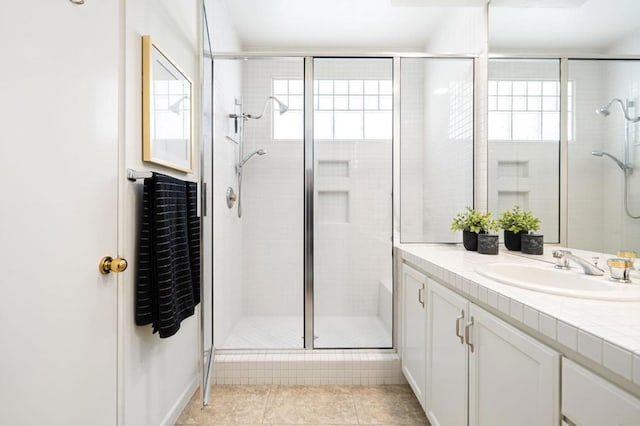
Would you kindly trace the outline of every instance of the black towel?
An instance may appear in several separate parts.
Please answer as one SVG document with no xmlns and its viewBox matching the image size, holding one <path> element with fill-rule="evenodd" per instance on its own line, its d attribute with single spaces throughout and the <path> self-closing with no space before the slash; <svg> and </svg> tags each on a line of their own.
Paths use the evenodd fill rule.
<svg viewBox="0 0 640 426">
<path fill-rule="evenodd" d="M 135 310 L 135 321 L 137 325 L 153 324 L 153 333 L 158 332 L 161 338 L 170 337 L 178 331 L 182 320 L 194 314 L 195 307 L 200 301 L 200 221 L 197 215 L 197 185 L 154 172 L 152 178 L 144 179 L 143 206 L 139 246 Z"/>
</svg>

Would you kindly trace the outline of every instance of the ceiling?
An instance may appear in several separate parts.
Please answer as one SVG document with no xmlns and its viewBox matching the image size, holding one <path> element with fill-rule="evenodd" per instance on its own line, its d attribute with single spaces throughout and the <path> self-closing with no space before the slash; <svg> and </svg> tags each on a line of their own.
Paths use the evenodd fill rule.
<svg viewBox="0 0 640 426">
<path fill-rule="evenodd" d="M 486 0 L 222 0 L 226 5 L 244 50 L 266 50 L 391 51 L 423 51 L 430 38 L 437 34 L 452 12 L 452 6 L 482 6 Z M 605 49 L 615 41 L 624 37 L 640 26 L 640 0 L 492 0 L 490 10 L 490 49 L 529 49 L 566 50 Z"/>
</svg>

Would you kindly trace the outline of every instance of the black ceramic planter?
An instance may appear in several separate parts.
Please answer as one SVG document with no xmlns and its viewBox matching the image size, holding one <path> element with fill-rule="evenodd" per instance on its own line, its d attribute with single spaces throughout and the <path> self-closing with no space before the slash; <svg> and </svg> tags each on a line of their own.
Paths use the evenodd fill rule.
<svg viewBox="0 0 640 426">
<path fill-rule="evenodd" d="M 507 249 L 513 251 L 521 251 L 521 236 L 528 233 L 525 231 L 521 231 L 517 233 L 508 230 L 504 230 L 504 244 Z"/>
<path fill-rule="evenodd" d="M 470 231 L 463 231 L 463 244 L 466 250 L 471 251 L 477 251 L 478 247 L 478 234 Z"/>
<path fill-rule="evenodd" d="M 523 234 L 521 237 L 521 251 L 525 254 L 542 255 L 544 246 L 543 235 L 531 234 Z"/>
<path fill-rule="evenodd" d="M 478 253 L 483 254 L 498 255 L 498 243 L 499 243 L 497 234 L 478 234 Z"/>
</svg>

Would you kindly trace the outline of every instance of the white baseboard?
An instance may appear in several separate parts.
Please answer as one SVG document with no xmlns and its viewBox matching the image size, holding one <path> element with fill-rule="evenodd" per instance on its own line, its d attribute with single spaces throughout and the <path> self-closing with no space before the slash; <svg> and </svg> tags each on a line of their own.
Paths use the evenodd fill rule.
<svg viewBox="0 0 640 426">
<path fill-rule="evenodd" d="M 194 394 L 199 386 L 199 378 L 197 373 L 192 379 L 188 386 L 182 393 L 178 399 L 175 403 L 171 408 L 163 420 L 160 424 L 162 426 L 174 426 L 179 417 L 189 403 Z"/>
</svg>

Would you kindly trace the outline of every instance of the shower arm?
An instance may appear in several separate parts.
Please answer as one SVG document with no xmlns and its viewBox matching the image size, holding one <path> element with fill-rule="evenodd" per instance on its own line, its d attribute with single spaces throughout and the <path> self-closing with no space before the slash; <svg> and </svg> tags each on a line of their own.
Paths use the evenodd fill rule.
<svg viewBox="0 0 640 426">
<path fill-rule="evenodd" d="M 614 102 L 617 102 L 621 108 L 624 116 L 627 121 L 632 123 L 636 123 L 640 121 L 640 116 L 634 117 L 636 118 L 631 118 L 629 115 L 628 110 L 625 104 L 621 99 L 617 98 L 613 98 L 606 106 L 602 107 L 599 111 L 606 111 L 606 112 L 608 116 L 609 111 L 608 111 L 611 106 Z"/>
</svg>

